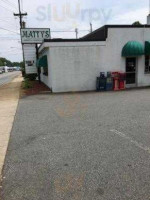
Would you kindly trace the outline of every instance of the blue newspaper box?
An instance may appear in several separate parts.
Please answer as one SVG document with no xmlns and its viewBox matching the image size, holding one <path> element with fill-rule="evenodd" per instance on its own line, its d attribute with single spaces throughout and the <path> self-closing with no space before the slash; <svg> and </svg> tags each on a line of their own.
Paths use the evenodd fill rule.
<svg viewBox="0 0 150 200">
<path fill-rule="evenodd" d="M 100 91 L 106 91 L 106 77 L 104 72 L 101 72 L 100 75 Z"/>
<path fill-rule="evenodd" d="M 107 72 L 106 85 L 106 91 L 112 91 L 113 89 L 113 78 L 111 72 Z"/>
<path fill-rule="evenodd" d="M 100 77 L 97 77 L 96 82 L 96 91 L 100 91 Z"/>
</svg>

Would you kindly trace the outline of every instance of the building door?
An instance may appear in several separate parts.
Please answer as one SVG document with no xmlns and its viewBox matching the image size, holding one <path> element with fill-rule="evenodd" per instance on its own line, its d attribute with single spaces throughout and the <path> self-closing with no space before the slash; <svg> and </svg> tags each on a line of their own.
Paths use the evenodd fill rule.
<svg viewBox="0 0 150 200">
<path fill-rule="evenodd" d="M 136 86 L 136 57 L 132 57 L 130 58 L 126 58 L 126 84 L 130 86 Z"/>
</svg>

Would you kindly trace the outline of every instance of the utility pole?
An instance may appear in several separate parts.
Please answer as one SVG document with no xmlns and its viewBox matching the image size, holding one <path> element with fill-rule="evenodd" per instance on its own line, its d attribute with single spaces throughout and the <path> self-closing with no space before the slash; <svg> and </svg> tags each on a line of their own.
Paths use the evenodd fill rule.
<svg viewBox="0 0 150 200">
<path fill-rule="evenodd" d="M 75 31 L 76 35 L 76 39 L 78 39 L 78 29 L 76 27 Z"/>
<path fill-rule="evenodd" d="M 90 31 L 92 34 L 93 31 L 93 27 L 91 22 L 90 24 Z"/>
<path fill-rule="evenodd" d="M 23 16 L 27 16 L 27 13 L 22 13 L 21 10 L 20 0 L 18 0 L 18 3 L 19 13 L 16 14 L 15 12 L 14 15 L 15 16 L 19 17 L 20 21 L 20 38 L 21 36 L 21 29 L 24 28 L 25 28 L 25 22 L 22 22 L 22 20 Z M 25 61 L 24 52 L 23 44 L 22 43 L 22 47 L 23 59 L 24 65 L 25 65 Z M 25 74 L 25 66 L 24 67 L 24 72 L 22 72 L 23 77 Z M 21 39 L 22 41 L 22 38 Z"/>
<path fill-rule="evenodd" d="M 20 28 L 21 30 L 23 23 L 22 25 L 22 20 L 23 16 L 27 16 L 27 13 L 21 13 L 21 11 L 20 0 L 18 0 L 19 13 L 17 14 L 14 13 L 14 17 L 15 16 L 19 17 L 20 21 Z"/>
</svg>

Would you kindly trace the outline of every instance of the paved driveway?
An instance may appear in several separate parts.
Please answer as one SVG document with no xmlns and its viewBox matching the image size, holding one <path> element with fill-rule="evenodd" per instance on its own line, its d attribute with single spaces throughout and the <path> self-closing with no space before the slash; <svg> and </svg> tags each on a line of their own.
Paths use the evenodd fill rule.
<svg viewBox="0 0 150 200">
<path fill-rule="evenodd" d="M 38 95 L 24 98 L 20 100 L 14 126 L 12 132 L 3 174 L 2 200 L 115 200 L 150 200 L 150 89 L 143 89 L 141 90 L 134 90 L 122 92 L 73 94 L 57 95 Z"/>
</svg>

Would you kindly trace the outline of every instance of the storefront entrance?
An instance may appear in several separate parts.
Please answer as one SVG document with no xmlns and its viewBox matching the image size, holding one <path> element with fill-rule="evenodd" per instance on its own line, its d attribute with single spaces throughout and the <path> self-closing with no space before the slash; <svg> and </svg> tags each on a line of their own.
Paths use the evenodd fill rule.
<svg viewBox="0 0 150 200">
<path fill-rule="evenodd" d="M 136 86 L 136 57 L 132 57 L 130 58 L 126 58 L 126 84 L 130 86 L 131 87 L 132 85 L 132 87 Z"/>
</svg>

